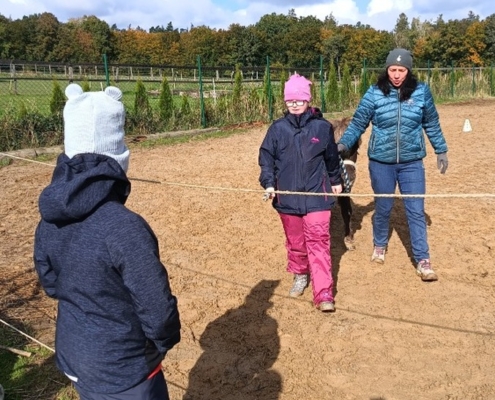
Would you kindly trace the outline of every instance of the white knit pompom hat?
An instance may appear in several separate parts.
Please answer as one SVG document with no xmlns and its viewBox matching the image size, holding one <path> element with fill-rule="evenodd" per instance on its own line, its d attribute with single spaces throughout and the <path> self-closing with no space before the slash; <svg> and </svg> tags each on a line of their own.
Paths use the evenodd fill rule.
<svg viewBox="0 0 495 400">
<path fill-rule="evenodd" d="M 124 171 L 127 172 L 129 161 L 129 151 L 124 141 L 125 110 L 121 101 L 122 93 L 119 88 L 110 86 L 103 91 L 97 92 L 84 92 L 78 84 L 71 83 L 66 87 L 65 94 L 68 99 L 63 111 L 64 123 L 64 152 L 70 159 L 77 154 L 88 153 L 102 154 L 110 157 L 117 161 Z"/>
</svg>

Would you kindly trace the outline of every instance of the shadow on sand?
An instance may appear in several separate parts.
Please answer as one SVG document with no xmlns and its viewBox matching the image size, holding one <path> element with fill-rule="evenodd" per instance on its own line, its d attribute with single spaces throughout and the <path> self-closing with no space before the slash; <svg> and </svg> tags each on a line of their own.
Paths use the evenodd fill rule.
<svg viewBox="0 0 495 400">
<path fill-rule="evenodd" d="M 204 351 L 189 374 L 189 385 L 183 400 L 190 400 L 214 399 L 223 400 L 273 400 L 278 399 L 282 386 L 281 376 L 275 371 L 270 369 L 276 360 L 280 350 L 280 343 L 277 330 L 278 324 L 267 312 L 272 306 L 271 298 L 280 280 L 262 280 L 252 289 L 241 306 L 230 310 L 220 317 L 208 324 L 199 341 L 201 346 Z"/>
</svg>

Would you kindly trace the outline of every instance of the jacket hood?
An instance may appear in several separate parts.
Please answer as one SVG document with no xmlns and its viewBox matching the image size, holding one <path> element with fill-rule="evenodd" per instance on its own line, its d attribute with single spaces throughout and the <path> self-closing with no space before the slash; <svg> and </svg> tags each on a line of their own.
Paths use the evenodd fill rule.
<svg viewBox="0 0 495 400">
<path fill-rule="evenodd" d="M 100 206 L 109 201 L 118 201 L 124 204 L 130 192 L 131 184 L 122 168 L 114 159 L 103 155 L 102 154 L 80 154 L 70 158 L 65 154 L 61 154 L 58 158 L 51 182 L 42 192 L 39 199 L 39 208 L 42 219 L 50 223 L 65 224 L 82 220 L 89 216 Z"/>
</svg>

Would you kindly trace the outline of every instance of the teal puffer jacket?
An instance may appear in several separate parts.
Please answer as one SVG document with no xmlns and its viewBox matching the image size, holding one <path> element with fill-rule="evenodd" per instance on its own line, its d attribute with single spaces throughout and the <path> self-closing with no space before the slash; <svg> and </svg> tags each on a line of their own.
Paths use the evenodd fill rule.
<svg viewBox="0 0 495 400">
<path fill-rule="evenodd" d="M 384 95 L 382 91 L 375 85 L 370 87 L 361 100 L 349 126 L 340 140 L 340 143 L 350 148 L 356 143 L 367 128 L 370 122 L 373 124 L 368 149 L 368 155 L 371 160 L 386 163 L 402 163 L 420 160 L 426 156 L 424 130 L 436 154 L 448 152 L 447 145 L 439 124 L 439 118 L 430 89 L 425 83 L 419 83 L 409 100 L 399 102 L 399 89 L 393 87 L 388 95 Z"/>
</svg>

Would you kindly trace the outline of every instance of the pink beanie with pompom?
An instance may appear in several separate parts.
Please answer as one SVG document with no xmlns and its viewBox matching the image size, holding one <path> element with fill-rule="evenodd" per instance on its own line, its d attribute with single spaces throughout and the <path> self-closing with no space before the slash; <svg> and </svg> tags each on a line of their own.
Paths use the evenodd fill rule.
<svg viewBox="0 0 495 400">
<path fill-rule="evenodd" d="M 307 102 L 311 101 L 311 94 L 310 85 L 312 85 L 312 82 L 296 73 L 297 74 L 292 75 L 289 79 L 285 84 L 284 91 L 284 101 L 296 100 L 307 101 Z"/>
</svg>

